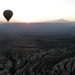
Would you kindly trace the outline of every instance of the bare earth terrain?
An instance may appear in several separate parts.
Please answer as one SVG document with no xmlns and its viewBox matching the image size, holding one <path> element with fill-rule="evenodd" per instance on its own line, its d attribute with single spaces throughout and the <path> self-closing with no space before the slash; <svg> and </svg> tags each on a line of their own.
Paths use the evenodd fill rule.
<svg viewBox="0 0 75 75">
<path fill-rule="evenodd" d="M 47 27 L 45 27 L 45 24 L 32 24 L 27 26 L 23 24 L 19 25 L 21 24 L 1 24 L 0 27 L 0 75 L 75 75 L 75 35 L 74 31 L 75 32 L 74 28 L 75 28 L 74 24 L 46 24 Z M 35 25 L 37 26 L 34 26 Z"/>
</svg>

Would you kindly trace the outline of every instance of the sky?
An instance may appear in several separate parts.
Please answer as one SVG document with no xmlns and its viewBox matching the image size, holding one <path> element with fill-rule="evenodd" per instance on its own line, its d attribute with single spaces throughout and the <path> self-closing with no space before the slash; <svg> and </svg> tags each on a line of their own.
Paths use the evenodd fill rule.
<svg viewBox="0 0 75 75">
<path fill-rule="evenodd" d="M 0 22 L 6 22 L 5 18 L 3 16 L 3 11 L 8 9 L 13 11 L 13 16 L 10 21 L 11 22 L 40 22 L 49 21 L 56 20 L 62 18 L 66 20 L 73 21 L 75 21 L 75 0 L 0 0 Z"/>
</svg>

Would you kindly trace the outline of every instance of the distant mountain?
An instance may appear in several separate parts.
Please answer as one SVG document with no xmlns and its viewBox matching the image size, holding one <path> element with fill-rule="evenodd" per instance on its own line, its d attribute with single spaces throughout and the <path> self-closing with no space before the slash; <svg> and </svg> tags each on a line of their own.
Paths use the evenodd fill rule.
<svg viewBox="0 0 75 75">
<path fill-rule="evenodd" d="M 56 20 L 52 21 L 48 21 L 48 23 L 70 23 L 70 21 L 66 20 L 61 18 L 61 19 Z"/>
</svg>

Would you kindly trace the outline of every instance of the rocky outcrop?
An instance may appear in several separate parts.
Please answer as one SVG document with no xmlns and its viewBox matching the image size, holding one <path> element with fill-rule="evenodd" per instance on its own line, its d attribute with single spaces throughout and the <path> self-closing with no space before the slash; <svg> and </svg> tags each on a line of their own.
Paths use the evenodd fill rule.
<svg viewBox="0 0 75 75">
<path fill-rule="evenodd" d="M 51 75 L 75 75 L 75 57 L 70 57 L 72 58 L 68 58 L 56 64 L 52 69 L 53 69 Z"/>
<path fill-rule="evenodd" d="M 15 75 L 73 75 L 75 74 L 74 70 L 75 72 L 75 53 L 74 51 L 70 51 L 66 52 L 67 51 L 57 49 L 57 51 L 55 48 L 53 52 L 53 49 L 48 50 L 43 52 L 38 52 L 32 53 L 31 51 L 31 55 L 27 55 L 26 57 L 20 58 L 16 58 L 15 60 L 15 55 L 13 59 L 13 55 L 10 55 L 10 58 L 6 53 L 6 55 L 8 59 L 6 59 L 6 62 L 0 63 L 0 75 L 12 74 Z"/>
</svg>

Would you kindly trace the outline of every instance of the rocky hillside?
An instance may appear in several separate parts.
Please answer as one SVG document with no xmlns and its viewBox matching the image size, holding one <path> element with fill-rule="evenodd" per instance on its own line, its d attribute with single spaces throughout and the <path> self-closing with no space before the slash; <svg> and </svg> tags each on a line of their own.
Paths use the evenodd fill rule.
<svg viewBox="0 0 75 75">
<path fill-rule="evenodd" d="M 38 52 L 34 53 L 31 51 L 31 54 L 26 56 L 26 57 L 22 58 L 18 58 L 16 59 L 17 56 L 15 56 L 17 55 L 13 53 L 13 55 L 10 51 L 6 51 L 0 64 L 0 75 L 8 75 L 6 74 L 15 75 L 74 75 L 75 73 L 75 51 L 68 51 L 68 52 L 64 49 L 50 49 L 50 50 L 42 52 Z"/>
</svg>

